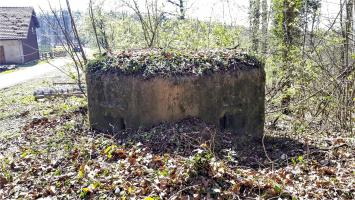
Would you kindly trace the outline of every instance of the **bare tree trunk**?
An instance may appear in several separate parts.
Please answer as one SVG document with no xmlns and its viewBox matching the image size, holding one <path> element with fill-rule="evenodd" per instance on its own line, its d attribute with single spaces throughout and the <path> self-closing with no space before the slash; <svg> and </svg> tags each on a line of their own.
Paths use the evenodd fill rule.
<svg viewBox="0 0 355 200">
<path fill-rule="evenodd" d="M 339 77 L 340 85 L 338 91 L 339 107 L 337 111 L 337 116 L 341 127 L 345 129 L 352 130 L 352 114 L 354 105 L 353 101 L 354 95 L 354 80 L 348 78 L 351 73 L 354 69 L 353 67 L 354 63 L 351 57 L 354 52 L 353 49 L 353 41 L 351 41 L 353 30 L 353 14 L 354 4 L 353 0 L 340 0 L 340 25 L 342 41 L 342 46 L 340 54 L 341 60 L 340 59 L 341 68 L 340 66 L 341 74 Z M 345 15 L 344 12 L 344 7 L 345 9 Z"/>
<path fill-rule="evenodd" d="M 354 4 L 353 0 L 349 0 L 347 1 L 346 10 L 346 14 L 345 31 L 345 55 L 346 53 L 345 62 L 345 66 L 348 67 L 349 65 L 349 57 L 351 57 L 351 54 L 350 54 L 353 47 L 350 47 L 350 40 L 352 32 L 353 20 L 353 9 Z"/>
<path fill-rule="evenodd" d="M 263 56 L 266 56 L 267 52 L 268 40 L 268 7 L 267 0 L 262 0 L 262 41 L 262 52 Z"/>
<path fill-rule="evenodd" d="M 348 0 L 346 6 L 346 12 L 345 33 L 345 63 L 344 70 L 342 70 L 346 73 L 348 71 L 352 72 L 351 66 L 355 65 L 354 64 L 353 60 L 349 61 L 354 52 L 354 47 L 351 40 L 353 27 L 353 17 L 354 1 L 352 0 Z M 346 75 L 344 78 L 345 86 L 345 93 L 344 91 L 345 99 L 345 104 L 344 115 L 345 127 L 351 130 L 352 128 L 352 109 L 354 105 L 353 101 L 354 95 L 354 80 L 350 79 L 348 79 Z"/>
<path fill-rule="evenodd" d="M 90 0 L 89 5 L 89 14 L 92 25 L 93 28 L 96 41 L 99 51 L 100 54 L 102 54 L 101 48 L 97 32 L 96 24 L 93 10 L 93 5 L 92 0 Z"/>
<path fill-rule="evenodd" d="M 66 0 L 67 7 L 71 20 L 74 34 L 77 41 L 80 49 L 81 51 L 82 57 L 84 61 L 84 65 L 85 64 L 87 63 L 87 59 L 84 51 L 82 45 L 77 29 L 71 9 L 70 5 L 69 0 Z"/>
<path fill-rule="evenodd" d="M 175 6 L 179 8 L 179 19 L 181 20 L 185 20 L 185 17 L 186 7 L 184 3 L 184 0 L 178 0 L 178 2 L 177 2 L 173 0 L 167 0 L 167 2 L 168 2 Z"/>
<path fill-rule="evenodd" d="M 185 12 L 184 1 L 182 0 L 178 1 L 181 3 L 179 3 L 180 11 L 180 19 L 183 20 L 185 19 Z"/>
<path fill-rule="evenodd" d="M 313 12 L 312 15 L 312 22 L 310 34 L 310 45 L 313 46 L 314 46 L 314 30 L 317 17 L 317 13 L 315 12 Z"/>
<path fill-rule="evenodd" d="M 149 1 L 147 0 L 145 2 L 146 10 L 145 10 L 147 14 L 144 15 L 139 6 L 137 0 L 132 0 L 133 4 L 133 5 L 127 1 L 123 0 L 123 3 L 128 7 L 133 10 L 138 17 L 139 20 L 142 28 L 144 39 L 148 48 L 153 48 L 158 42 L 158 37 L 161 24 L 163 19 L 164 13 L 164 12 L 159 11 L 158 6 L 158 1 L 156 0 Z"/>
<path fill-rule="evenodd" d="M 304 21 L 303 36 L 302 52 L 302 57 L 304 60 L 305 56 L 306 40 L 307 36 L 308 22 L 308 0 L 306 0 L 305 2 L 304 0 L 305 6 L 304 17 Z"/>
<path fill-rule="evenodd" d="M 71 25 L 73 29 L 74 34 L 74 38 L 78 41 L 81 53 L 79 55 L 75 50 L 75 46 L 69 33 L 65 24 L 66 23 L 63 16 L 63 10 L 60 6 L 60 11 L 63 21 L 62 23 L 60 17 L 61 16 L 58 16 L 57 12 L 52 8 L 50 2 L 48 1 L 49 6 L 55 20 L 54 20 L 53 24 L 51 24 L 51 20 L 47 19 L 48 23 L 53 27 L 59 27 L 61 31 L 65 38 L 64 41 L 61 38 L 60 42 L 71 58 L 74 63 L 76 72 L 77 74 L 77 82 L 78 86 L 82 93 L 86 96 L 85 91 L 82 85 L 81 78 L 81 70 L 83 70 L 85 65 L 87 62 L 87 60 L 81 44 L 81 42 L 77 31 L 74 19 L 71 12 L 69 3 L 70 2 L 66 1 L 69 15 L 71 19 Z"/>
<path fill-rule="evenodd" d="M 260 18 L 260 0 L 250 0 L 250 11 L 251 9 L 250 18 L 251 23 L 252 45 L 252 50 L 254 53 L 258 53 L 259 43 L 259 36 Z"/>
<path fill-rule="evenodd" d="M 344 4 L 342 0 L 340 0 L 340 23 L 341 35 L 344 40 L 346 36 L 345 37 L 345 32 L 343 20 L 343 8 L 344 6 L 342 5 L 347 3 L 345 1 Z M 345 59 L 346 55 L 345 51 L 346 47 L 344 43 L 343 46 L 343 48 L 341 52 L 341 60 L 343 65 L 345 65 Z"/>
</svg>

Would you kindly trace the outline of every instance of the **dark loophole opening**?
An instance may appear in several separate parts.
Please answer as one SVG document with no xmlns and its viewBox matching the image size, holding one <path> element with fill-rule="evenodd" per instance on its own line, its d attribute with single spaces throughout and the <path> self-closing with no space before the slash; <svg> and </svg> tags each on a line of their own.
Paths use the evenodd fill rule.
<svg viewBox="0 0 355 200">
<path fill-rule="evenodd" d="M 126 125 L 124 119 L 122 118 L 120 118 L 120 129 L 122 130 L 126 129 Z"/>
<path fill-rule="evenodd" d="M 222 130 L 226 129 L 227 127 L 227 116 L 225 115 L 223 115 L 223 117 L 219 119 L 219 125 Z"/>
</svg>

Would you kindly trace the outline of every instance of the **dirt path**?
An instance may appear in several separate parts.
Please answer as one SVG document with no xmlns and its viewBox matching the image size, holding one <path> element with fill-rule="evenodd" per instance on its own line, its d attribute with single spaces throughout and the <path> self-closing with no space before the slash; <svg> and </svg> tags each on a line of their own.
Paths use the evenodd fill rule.
<svg viewBox="0 0 355 200">
<path fill-rule="evenodd" d="M 67 60 L 69 59 L 62 58 L 58 58 L 51 61 L 49 62 L 52 64 L 46 63 L 39 64 L 29 67 L 24 67 L 20 68 L 16 71 L 8 74 L 0 74 L 0 89 L 8 88 L 9 87 L 28 81 L 33 79 L 44 78 L 48 76 L 54 76 L 62 73 L 56 68 L 52 66 L 54 65 L 61 68 L 71 61 Z"/>
</svg>

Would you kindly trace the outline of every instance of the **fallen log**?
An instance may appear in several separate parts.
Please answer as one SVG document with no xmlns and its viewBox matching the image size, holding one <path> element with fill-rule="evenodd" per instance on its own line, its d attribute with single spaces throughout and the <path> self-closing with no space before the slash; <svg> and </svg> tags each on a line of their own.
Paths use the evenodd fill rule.
<svg viewBox="0 0 355 200">
<path fill-rule="evenodd" d="M 78 86 L 56 86 L 54 87 L 44 88 L 40 88 L 34 91 L 34 96 L 36 101 L 37 100 L 47 98 L 56 97 L 60 97 L 79 96 L 84 96 L 84 94 L 80 89 Z M 84 88 L 86 87 L 84 86 L 83 86 Z"/>
</svg>

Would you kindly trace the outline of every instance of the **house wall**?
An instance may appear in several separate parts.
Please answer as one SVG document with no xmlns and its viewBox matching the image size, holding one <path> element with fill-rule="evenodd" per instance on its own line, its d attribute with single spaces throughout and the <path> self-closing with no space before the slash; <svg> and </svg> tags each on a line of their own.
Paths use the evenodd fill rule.
<svg viewBox="0 0 355 200">
<path fill-rule="evenodd" d="M 39 54 L 37 38 L 36 32 L 36 28 L 34 25 L 34 20 L 32 17 L 29 28 L 28 33 L 27 39 L 22 40 L 23 52 L 24 58 L 24 62 L 26 63 L 32 61 L 37 60 L 40 58 Z"/>
<path fill-rule="evenodd" d="M 0 46 L 3 46 L 5 55 L 6 64 L 21 64 L 24 62 L 23 58 L 23 54 L 22 41 L 20 40 L 0 40 Z"/>
</svg>

